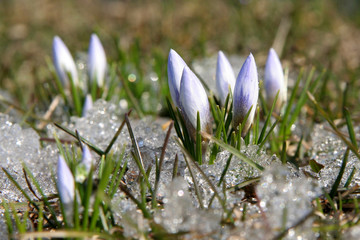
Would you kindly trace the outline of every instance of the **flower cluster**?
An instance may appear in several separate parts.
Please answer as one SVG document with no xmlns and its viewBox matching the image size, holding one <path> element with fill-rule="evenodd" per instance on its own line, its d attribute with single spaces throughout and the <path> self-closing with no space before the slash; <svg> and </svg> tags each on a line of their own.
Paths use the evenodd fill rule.
<svg viewBox="0 0 360 240">
<path fill-rule="evenodd" d="M 224 105 L 228 95 L 232 96 L 233 108 L 233 127 L 236 129 L 241 123 L 242 136 L 245 136 L 251 127 L 254 117 L 259 95 L 259 85 L 257 68 L 255 60 L 251 52 L 245 61 L 236 79 L 231 65 L 222 51 L 219 51 L 218 55 L 216 71 L 216 85 L 221 105 Z M 171 96 L 176 107 L 180 109 L 185 121 L 191 123 L 190 132 L 196 127 L 196 120 L 197 112 L 199 112 L 201 120 L 201 129 L 210 129 L 211 123 L 210 118 L 209 104 L 206 93 L 198 78 L 189 68 L 181 57 L 175 51 L 171 49 L 169 54 L 168 63 L 168 79 Z M 275 111 L 280 111 L 281 106 L 286 100 L 286 87 L 282 67 L 279 59 L 274 50 L 270 49 L 268 58 L 266 63 L 264 79 L 267 101 L 271 106 L 278 92 L 280 93 L 276 105 Z"/>
<path fill-rule="evenodd" d="M 103 47 L 97 35 L 92 33 L 90 40 L 88 52 L 88 57 L 87 66 L 88 72 L 87 74 L 88 78 L 87 82 L 82 81 L 79 76 L 75 62 L 69 50 L 59 36 L 55 36 L 53 42 L 53 61 L 57 76 L 61 83 L 61 87 L 67 90 L 71 89 L 71 82 L 77 89 L 81 89 L 83 95 L 89 94 L 94 88 L 103 89 L 105 85 L 106 74 L 107 70 L 107 64 L 106 55 Z M 86 115 L 87 111 L 91 108 L 93 99 L 90 97 L 86 97 L 85 102 L 83 108 L 83 115 Z"/>
<path fill-rule="evenodd" d="M 168 80 L 171 96 L 175 105 L 180 111 L 185 121 L 187 128 L 194 140 L 195 136 L 195 132 L 197 124 L 197 115 L 199 112 L 201 130 L 207 132 L 211 132 L 211 118 L 210 107 L 206 92 L 199 79 L 191 70 L 184 61 L 175 51 L 171 49 L 168 58 Z"/>
<path fill-rule="evenodd" d="M 55 36 L 53 42 L 53 61 L 57 75 L 61 82 L 65 88 L 69 87 L 69 80 L 68 76 L 70 76 L 72 81 L 74 82 L 74 85 L 79 86 L 81 85 L 78 74 L 75 62 L 69 50 L 59 36 Z M 106 73 L 107 64 L 105 52 L 103 47 L 99 39 L 96 34 L 92 34 L 90 40 L 89 48 L 88 53 L 88 70 L 89 84 L 96 80 L 98 87 L 103 87 Z"/>
<path fill-rule="evenodd" d="M 77 166 L 76 170 L 75 179 L 66 161 L 62 155 L 59 155 L 57 167 L 57 186 L 60 200 L 64 208 L 65 214 L 68 222 L 70 223 L 73 216 L 74 203 L 75 195 L 75 182 L 83 183 L 88 176 L 91 168 L 93 164 L 93 159 L 89 149 L 86 145 L 83 148 L 83 152 L 82 159 L 79 165 Z"/>
</svg>

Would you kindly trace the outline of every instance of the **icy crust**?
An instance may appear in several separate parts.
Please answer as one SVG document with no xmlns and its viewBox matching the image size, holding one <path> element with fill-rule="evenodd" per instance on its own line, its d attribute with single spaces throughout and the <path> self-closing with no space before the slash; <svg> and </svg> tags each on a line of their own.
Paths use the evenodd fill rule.
<svg viewBox="0 0 360 240">
<path fill-rule="evenodd" d="M 0 167 L 6 169 L 33 200 L 35 197 L 30 191 L 26 183 L 23 172 L 23 162 L 33 174 L 35 178 L 39 183 L 45 195 L 49 195 L 56 192 L 55 190 L 51 176 L 52 173 L 55 169 L 58 152 L 56 145 L 49 145 L 41 149 L 39 135 L 33 130 L 29 128 L 23 128 L 18 124 L 14 122 L 20 122 L 20 121 L 8 115 L 0 113 Z M 5 171 L 0 170 L 0 180 L 1 184 L 0 191 L 0 204 L 2 201 L 13 202 L 26 202 L 25 198 L 9 179 L 4 172 Z M 1 239 L 7 239 L 8 233 L 4 217 L 4 212 L 3 208 L 0 208 L 0 233 Z M 41 197 L 40 193 L 34 188 L 38 196 Z"/>
<path fill-rule="evenodd" d="M 311 201 L 321 194 L 320 187 L 312 180 L 290 165 L 282 165 L 277 157 L 268 155 L 256 146 L 242 143 L 241 152 L 265 168 L 264 172 L 260 172 L 233 156 L 223 182 L 219 185 L 220 177 L 230 155 L 225 151 L 219 153 L 214 165 L 203 164 L 200 168 L 216 189 L 221 201 L 216 197 L 212 188 L 195 166 L 191 163 L 191 170 L 194 174 L 202 201 L 201 205 L 195 193 L 195 185 L 180 150 L 175 140 L 176 136 L 173 130 L 167 146 L 162 167 L 157 197 L 161 205 L 154 213 L 154 222 L 145 219 L 135 204 L 119 190 L 112 201 L 115 222 L 123 227 L 125 236 L 139 238 L 150 232 L 150 224 L 157 224 L 170 234 L 179 234 L 186 239 L 226 239 L 239 237 L 245 239 L 267 239 L 278 235 L 285 229 L 293 226 L 305 219 L 312 210 Z M 54 191 L 50 173 L 55 170 L 58 153 L 55 144 L 48 144 L 42 149 L 39 143 L 39 137 L 36 132 L 30 129 L 22 129 L 19 125 L 12 122 L 9 116 L 0 113 L 0 145 L 1 167 L 7 168 L 25 189 L 27 187 L 22 174 L 21 160 L 25 162 L 40 183 L 46 194 Z M 78 130 L 81 135 L 104 150 L 108 145 L 123 120 L 123 112 L 113 104 L 98 100 L 86 118 L 72 118 L 70 123 L 63 124 L 72 130 Z M 131 124 L 138 143 L 145 169 L 151 167 L 150 182 L 153 188 L 155 181 L 155 160 L 160 158 L 167 128 L 166 121 L 162 121 L 146 118 L 142 120 L 131 120 Z M 345 148 L 336 136 L 325 130 L 323 125 L 317 125 L 313 136 L 314 146 L 312 152 L 316 161 L 326 166 L 339 169 Z M 131 154 L 133 149 L 126 125 L 112 148 L 115 155 L 120 154 L 125 146 L 124 160 L 128 161 L 128 170 L 123 180 L 133 195 L 139 199 L 138 169 Z M 314 217 L 310 216 L 304 223 L 289 231 L 285 236 L 286 239 L 312 239 L 316 238 L 311 229 Z M 9 181 L 2 171 L 0 176 L 4 186 L 1 193 L 6 200 L 17 201 L 25 200 Z M 250 201 L 246 188 L 236 189 L 237 184 L 260 176 L 260 180 L 251 186 L 256 194 Z M 333 182 L 337 175 L 324 167 L 319 176 L 320 186 L 324 186 L 324 181 Z M 225 224 L 221 221 L 226 215 L 221 200 L 227 209 L 234 209 L 232 214 L 233 224 Z M 50 137 L 55 131 L 61 139 L 73 139 L 59 129 L 48 127 Z M 172 181 L 173 162 L 177 154 L 179 159 L 178 176 Z M 355 156 L 350 155 L 348 168 L 358 167 Z"/>
<path fill-rule="evenodd" d="M 77 130 L 82 138 L 83 137 L 92 143 L 104 150 L 110 142 L 115 133 L 119 127 L 123 119 L 119 117 L 123 112 L 119 107 L 114 104 L 105 102 L 104 100 L 99 100 L 94 103 L 93 108 L 88 111 L 87 116 L 82 118 L 78 117 L 71 117 L 70 121 L 61 124 L 73 131 Z M 48 125 L 47 128 L 48 135 L 52 136 L 55 131 L 60 139 L 65 139 L 73 141 L 75 140 L 68 134 L 52 125 Z M 121 141 L 124 137 L 120 135 L 118 139 L 118 144 L 115 145 L 115 150 L 119 150 L 118 146 L 125 143 L 124 141 Z"/>
<path fill-rule="evenodd" d="M 307 219 L 306 221 L 298 227 L 289 231 L 286 239 L 314 239 L 315 237 L 314 233 L 311 228 L 312 228 L 313 218 L 306 219 L 313 209 L 311 201 L 322 194 L 322 191 L 319 185 L 315 181 L 300 174 L 296 177 L 287 167 L 279 164 L 273 164 L 272 166 L 266 169 L 262 176 L 260 184 L 257 186 L 256 191 L 260 201 L 260 206 L 265 213 L 266 217 L 265 222 L 267 222 L 273 233 L 277 234 L 283 230 L 294 226 L 302 220 Z"/>
<path fill-rule="evenodd" d="M 54 168 L 56 162 L 57 148 L 53 146 L 48 146 L 44 148 L 40 148 L 40 138 L 34 130 L 30 129 L 24 129 L 13 121 L 8 115 L 0 114 L 0 166 L 8 171 L 19 184 L 26 190 L 29 195 L 33 197 L 32 193 L 30 193 L 24 178 L 22 162 L 28 167 L 35 177 L 40 183 L 45 194 L 54 193 L 54 187 L 51 178 L 51 172 Z M 2 184 L 1 189 L 1 198 L 10 201 L 25 201 L 25 199 L 8 178 L 4 172 L 5 171 L 0 171 L 0 180 Z"/>
<path fill-rule="evenodd" d="M 327 124 L 316 124 L 314 128 L 312 136 L 312 140 L 311 159 L 313 159 L 318 163 L 324 166 L 318 174 L 314 173 L 308 165 L 303 169 L 317 177 L 319 184 L 325 188 L 325 189 L 330 190 L 337 177 L 340 170 L 345 152 L 347 147 L 343 141 L 336 135 L 331 131 L 331 127 Z M 350 151 L 347 164 L 341 182 L 339 186 L 340 188 L 344 186 L 354 167 L 356 170 L 352 180 L 349 186 L 351 187 L 357 184 L 360 185 L 360 172 L 357 170 L 360 169 L 360 160 Z M 354 132 L 359 134 L 360 127 L 355 127 Z M 347 128 L 345 127 L 339 130 L 342 132 L 347 133 Z M 358 139 L 359 135 L 356 136 Z"/>
<path fill-rule="evenodd" d="M 343 236 L 342 235 L 343 239 L 352 240 L 356 240 L 360 239 L 360 227 L 359 225 L 355 225 L 357 226 L 354 226 L 349 229 L 345 230 L 345 232 Z"/>
<path fill-rule="evenodd" d="M 182 178 L 177 178 L 171 182 L 166 190 L 164 201 L 164 208 L 155 213 L 155 222 L 162 225 L 171 234 L 180 233 L 188 234 L 194 233 L 199 236 L 203 235 L 206 236 L 210 236 L 207 234 L 216 233 L 219 228 L 219 224 L 221 220 L 222 212 L 218 210 L 203 210 L 195 207 L 195 206 L 188 190 L 188 183 Z"/>
<path fill-rule="evenodd" d="M 150 229 L 148 220 L 144 218 L 142 213 L 138 210 L 136 205 L 133 201 L 129 199 L 122 193 L 117 193 L 112 200 L 112 207 L 114 214 L 115 223 L 119 225 L 123 226 L 124 232 L 125 237 L 131 237 L 137 239 L 141 239 L 144 233 L 148 233 Z"/>
<path fill-rule="evenodd" d="M 61 124 L 73 131 L 77 130 L 81 136 L 102 150 L 106 149 L 124 119 L 124 115 L 125 111 L 121 110 L 117 105 L 101 100 L 97 100 L 92 107 L 86 117 L 72 117 L 70 123 Z M 132 129 L 140 150 L 143 164 L 145 169 L 151 168 L 150 180 L 153 185 L 155 181 L 155 158 L 160 159 L 161 154 L 166 134 L 168 127 L 169 119 L 154 119 L 150 117 L 139 120 L 133 119 L 129 116 Z M 133 148 L 131 139 L 126 124 L 111 149 L 115 157 L 119 156 L 125 148 L 125 153 L 123 162 L 127 161 L 127 166 L 129 170 L 126 172 L 125 179 L 130 186 L 136 181 L 139 174 L 139 169 L 132 157 Z M 178 174 L 183 175 L 185 167 L 185 163 L 179 147 L 174 138 L 174 130 L 173 130 L 166 149 L 163 162 L 159 188 L 159 195 L 164 187 L 172 177 L 172 172 L 174 165 L 175 156 L 177 153 L 179 158 L 178 167 Z M 60 139 L 75 140 L 70 136 L 61 130 L 49 125 L 47 128 L 49 136 L 55 132 Z M 132 189 L 134 194 L 138 194 L 137 188 Z"/>
<path fill-rule="evenodd" d="M 274 156 L 270 156 L 259 150 L 258 146 L 242 144 L 241 152 L 268 170 L 261 173 L 234 156 L 224 179 L 224 185 L 218 186 L 221 175 L 229 156 L 228 152 L 222 151 L 218 155 L 214 165 L 201 165 L 202 170 L 215 187 L 221 198 L 226 200 L 226 209 L 234 208 L 235 227 L 225 226 L 221 227 L 221 220 L 225 213 L 218 199 L 213 197 L 214 192 L 205 179 L 192 164 L 192 170 L 195 176 L 204 209 L 201 209 L 195 191 L 193 180 L 184 162 L 184 158 L 174 139 L 174 131 L 166 149 L 157 196 L 162 205 L 154 214 L 155 223 L 160 225 L 170 234 L 183 234 L 184 238 L 191 239 L 195 237 L 202 239 L 210 238 L 221 239 L 238 236 L 255 239 L 264 239 L 264 236 L 274 236 L 280 232 L 283 226 L 281 220 L 285 213 L 288 220 L 285 227 L 291 227 L 304 218 L 312 209 L 310 204 L 312 199 L 319 194 L 319 190 L 315 184 L 289 165 L 281 166 L 279 160 Z M 68 127 L 73 130 L 77 129 L 81 135 L 103 149 L 105 149 L 119 126 L 123 118 L 114 105 L 101 101 L 97 101 L 91 113 L 85 118 L 73 118 Z M 131 119 L 131 124 L 138 143 L 145 169 L 151 167 L 150 180 L 152 187 L 155 182 L 155 159 L 160 157 L 167 129 L 163 124 L 152 119 L 136 120 Z M 149 220 L 145 219 L 135 204 L 119 191 L 112 201 L 116 223 L 123 226 L 125 236 L 139 238 L 150 231 Z M 128 170 L 124 179 L 129 190 L 135 197 L 139 198 L 138 168 L 133 159 L 131 154 L 133 150 L 126 126 L 113 146 L 114 154 L 119 154 L 125 145 L 125 159 L 128 163 Z M 255 188 L 259 198 L 261 209 L 255 204 L 244 202 L 245 195 L 243 190 L 228 189 L 247 180 L 262 176 L 260 181 Z M 287 238 L 292 239 L 299 237 L 309 239 L 313 238 L 311 227 L 313 219 L 309 218 L 306 223 L 288 233 Z M 178 177 L 172 180 L 172 172 L 176 153 L 179 158 Z M 226 194 L 222 194 L 224 187 Z"/>
<path fill-rule="evenodd" d="M 223 151 L 218 154 L 214 164 L 210 165 L 204 163 L 201 167 L 202 170 L 222 196 L 223 188 L 230 188 L 247 180 L 250 180 L 255 178 L 261 176 L 261 172 L 234 156 L 232 158 L 227 172 L 221 184 L 220 181 L 223 171 L 225 168 L 230 155 L 228 151 Z M 199 190 L 202 195 L 202 203 L 206 208 L 212 200 L 212 207 L 220 208 L 221 205 L 217 198 L 213 199 L 214 192 L 202 175 L 202 174 L 193 167 L 192 170 L 196 180 Z M 241 143 L 241 153 L 243 154 L 264 167 L 269 166 L 272 162 L 278 159 L 274 156 L 272 157 L 261 151 L 257 153 L 258 149 L 258 145 L 250 145 L 246 146 L 244 142 Z M 233 204 L 239 203 L 243 197 L 243 193 L 235 191 L 234 193 L 227 193 L 227 202 Z M 194 187 L 193 179 L 188 168 L 185 168 L 185 178 L 192 189 Z M 196 200 L 195 204 L 199 204 Z"/>
<path fill-rule="evenodd" d="M 77 130 L 81 136 L 101 149 L 105 150 L 124 119 L 124 115 L 127 111 L 112 103 L 100 99 L 95 102 L 92 109 L 90 109 L 86 117 L 71 117 L 70 122 L 61 123 L 62 125 L 73 131 Z M 163 131 L 161 124 L 166 124 L 165 120 L 158 121 L 154 123 L 154 118 L 149 117 L 139 120 L 132 119 L 130 114 L 130 123 L 140 148 L 149 148 L 155 150 L 161 148 L 165 137 L 165 128 Z M 124 144 L 128 149 L 131 145 L 131 140 L 126 125 L 125 125 L 113 146 L 111 150 L 115 153 L 119 153 L 123 150 Z M 62 139 L 75 140 L 73 138 L 63 131 L 51 125 L 47 126 L 48 135 L 52 135 L 54 131 Z"/>
</svg>

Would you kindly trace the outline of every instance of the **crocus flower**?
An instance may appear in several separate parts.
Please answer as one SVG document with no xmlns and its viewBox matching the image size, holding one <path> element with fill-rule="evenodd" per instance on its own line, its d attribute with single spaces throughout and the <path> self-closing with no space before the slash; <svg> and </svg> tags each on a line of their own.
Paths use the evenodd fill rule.
<svg viewBox="0 0 360 240">
<path fill-rule="evenodd" d="M 86 173 L 88 174 L 90 170 L 93 163 L 93 158 L 89 149 L 87 145 L 84 145 L 83 148 L 83 152 L 81 164 L 83 164 L 85 167 Z"/>
<path fill-rule="evenodd" d="M 57 185 L 60 199 L 64 207 L 65 212 L 66 214 L 66 218 L 70 224 L 73 214 L 73 205 L 75 193 L 75 183 L 74 178 L 64 158 L 60 155 L 58 159 L 57 174 Z"/>
<path fill-rule="evenodd" d="M 88 72 L 89 76 L 90 84 L 94 81 L 97 81 L 97 85 L 100 87 L 103 87 L 105 78 L 107 64 L 105 52 L 103 47 L 97 35 L 92 33 L 89 46 L 88 57 Z"/>
<path fill-rule="evenodd" d="M 55 36 L 53 40 L 53 60 L 56 72 L 60 80 L 64 87 L 69 87 L 69 82 L 68 75 L 70 75 L 73 81 L 75 86 L 79 85 L 78 75 L 75 63 L 73 58 L 72 57 L 70 52 L 62 40 L 57 36 Z"/>
<path fill-rule="evenodd" d="M 180 107 L 180 98 L 179 100 L 180 92 L 180 84 L 184 67 L 187 66 L 185 62 L 175 50 L 171 49 L 169 53 L 168 60 L 168 82 L 171 95 L 173 101 L 175 105 L 175 107 Z"/>
<path fill-rule="evenodd" d="M 235 128 L 240 124 L 242 124 L 242 136 L 245 136 L 249 129 L 253 121 L 254 116 L 257 103 L 259 90 L 258 83 L 258 75 L 255 60 L 252 54 L 250 53 L 243 65 L 237 78 L 234 91 L 233 110 L 233 123 Z M 244 122 L 245 117 L 248 112 L 251 107 L 251 112 L 250 112 L 246 122 Z"/>
<path fill-rule="evenodd" d="M 211 133 L 211 120 L 210 107 L 206 92 L 197 76 L 191 71 L 189 67 L 185 66 L 182 74 L 180 90 L 180 106 L 181 112 L 185 120 L 188 129 L 193 138 L 195 137 L 195 132 L 197 124 L 197 112 L 199 112 L 200 118 L 200 122 L 201 130 L 207 132 Z"/>
<path fill-rule="evenodd" d="M 86 117 L 88 114 L 88 112 L 91 108 L 92 110 L 93 104 L 92 96 L 89 94 L 87 94 L 85 100 L 83 107 L 82 113 L 82 117 Z"/>
<path fill-rule="evenodd" d="M 229 93 L 230 88 L 233 94 L 235 83 L 235 76 L 232 68 L 231 65 L 226 57 L 222 51 L 219 51 L 217 60 L 216 79 L 216 83 L 218 92 L 222 106 L 224 106 L 227 97 Z"/>
<path fill-rule="evenodd" d="M 275 111 L 279 112 L 282 105 L 286 101 L 287 95 L 287 87 L 284 79 L 284 75 L 281 63 L 278 56 L 272 47 L 269 52 L 268 57 L 266 63 L 264 77 L 264 81 L 266 93 L 266 97 L 268 105 L 270 106 L 272 105 L 278 91 L 280 91 L 275 107 Z"/>
<path fill-rule="evenodd" d="M 82 151 L 82 159 L 80 163 L 76 168 L 76 182 L 78 182 L 83 183 L 87 178 L 91 169 L 93 162 L 93 158 L 89 149 L 86 145 L 84 145 Z"/>
</svg>

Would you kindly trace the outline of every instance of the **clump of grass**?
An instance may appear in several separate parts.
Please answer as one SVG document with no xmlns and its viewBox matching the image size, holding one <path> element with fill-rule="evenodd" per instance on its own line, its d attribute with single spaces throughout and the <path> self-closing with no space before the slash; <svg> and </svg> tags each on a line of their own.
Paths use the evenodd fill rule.
<svg viewBox="0 0 360 240">
<path fill-rule="evenodd" d="M 355 126 L 359 124 L 357 104 L 358 88 L 356 81 L 360 72 L 349 68 L 343 71 L 341 77 L 337 77 L 333 68 L 318 72 L 315 67 L 307 71 L 301 68 L 289 95 L 289 98 L 281 113 L 274 112 L 277 96 L 269 110 L 260 92 L 260 104 L 253 107 L 256 113 L 255 120 L 249 132 L 242 138 L 242 126 L 232 126 L 233 100 L 231 93 L 221 107 L 218 99 L 210 93 L 209 100 L 213 121 L 213 135 L 201 132 L 199 113 L 197 117 L 196 135 L 195 140 L 191 137 L 182 115 L 164 96 L 169 96 L 165 67 L 166 58 L 162 50 L 152 48 L 144 55 L 144 42 L 139 37 L 126 50 L 121 47 L 115 36 L 116 53 L 109 67 L 109 82 L 105 89 L 98 89 L 93 83 L 88 90 L 94 100 L 100 98 L 111 101 L 125 100 L 129 108 L 134 108 L 139 118 L 149 114 L 171 116 L 174 124 L 169 127 L 160 158 L 155 160 L 155 165 L 146 169 L 142 160 L 142 155 L 127 115 L 106 149 L 101 149 L 77 133 L 58 124 L 54 124 L 73 137 L 79 146 L 86 144 L 96 153 L 99 164 L 93 166 L 83 182 L 77 182 L 72 223 L 67 222 L 59 196 L 45 196 L 40 184 L 24 163 L 24 176 L 31 194 L 27 193 L 7 170 L 3 169 L 10 180 L 28 201 L 28 207 L 21 203 L 2 202 L 8 230 L 12 237 L 33 238 L 75 238 L 98 237 L 106 239 L 124 239 L 123 226 L 116 225 L 114 221 L 114 213 L 110 203 L 117 192 L 122 191 L 128 199 L 133 201 L 141 213 L 150 223 L 149 229 L 141 234 L 146 238 L 181 238 L 184 233 L 171 234 L 155 223 L 154 212 L 163 207 L 162 199 L 157 195 L 166 148 L 173 127 L 178 137 L 178 142 L 194 185 L 194 195 L 201 209 L 206 209 L 197 176 L 214 192 L 208 207 L 211 208 L 213 200 L 217 199 L 223 211 L 223 215 L 219 227 L 233 227 L 236 206 L 228 207 L 226 192 L 248 189 L 245 194 L 251 194 L 260 178 L 249 179 L 234 186 L 226 187 L 225 178 L 232 160 L 236 157 L 261 173 L 265 168 L 256 158 L 250 158 L 241 152 L 242 145 L 258 145 L 258 153 L 265 150 L 269 155 L 276 154 L 284 164 L 292 164 L 297 168 L 309 164 L 313 172 L 321 174 L 321 170 L 326 167 L 307 157 L 303 152 L 303 146 L 309 143 L 309 136 L 305 134 L 297 136 L 292 130 L 295 125 L 309 127 L 323 119 L 328 122 L 333 131 L 347 145 L 337 177 L 330 190 L 314 200 L 314 210 L 289 228 L 283 228 L 274 239 L 281 239 L 293 229 L 300 226 L 310 217 L 315 218 L 314 231 L 319 233 L 320 238 L 327 238 L 329 235 L 340 238 L 344 231 L 359 224 L 359 190 L 357 186 L 349 188 L 358 169 L 354 166 L 343 187 L 341 183 L 351 153 L 360 158 Z M 7 112 L 14 109 L 22 115 L 21 125 L 28 124 L 43 134 L 37 122 L 49 123 L 55 120 L 51 116 L 61 97 L 64 101 L 63 110 L 68 116 L 81 115 L 85 94 L 71 82 L 71 87 L 67 93 L 56 77 L 49 77 L 44 81 L 35 79 L 37 87 L 34 91 L 34 101 L 27 105 L 28 96 L 22 89 L 16 79 L 15 67 L 2 74 L 16 80 L 14 94 L 16 101 L 9 101 L 1 96 L 0 100 Z M 296 48 L 292 44 L 297 43 L 297 37 L 303 36 L 305 27 L 301 24 L 309 16 L 316 16 L 321 13 L 316 6 L 319 0 L 310 5 L 302 6 L 297 3 L 289 3 L 291 15 L 284 18 L 278 16 L 270 22 L 266 15 L 257 13 L 251 21 L 245 21 L 255 10 L 247 12 L 246 7 L 238 7 L 238 3 L 229 3 L 232 10 L 231 18 L 237 18 L 231 24 L 244 33 L 250 32 L 268 26 L 271 30 L 275 22 L 291 19 L 292 29 L 283 54 L 290 60 Z M 140 187 L 139 194 L 134 194 L 122 179 L 127 170 L 127 163 L 123 158 L 123 154 L 114 157 L 111 152 L 112 147 L 126 124 L 133 149 L 132 158 L 139 170 L 138 183 Z M 209 39 L 213 34 L 205 29 L 200 40 L 190 34 L 186 34 L 194 50 L 186 54 L 192 56 L 204 55 L 208 41 L 227 47 L 229 41 Z M 217 185 L 204 173 L 203 164 L 215 164 L 217 156 L 222 150 L 230 153 Z M 57 140 L 59 151 L 65 158 L 74 176 L 80 162 L 75 155 L 80 152 L 77 146 L 64 146 Z M 258 43 L 245 37 L 241 43 L 253 49 L 265 49 L 273 36 L 269 31 L 258 31 L 255 35 L 264 40 Z M 174 159 L 172 179 L 176 178 L 180 152 Z M 243 222 L 252 216 L 247 216 L 246 207 L 249 199 L 245 199 L 242 215 Z M 204 154 L 203 141 L 209 141 L 209 155 Z M 155 168 L 155 184 L 149 182 L 151 169 Z M 255 9 L 259 9 L 263 1 L 248 3 Z M 34 227 L 32 232 L 27 232 L 29 220 Z M 342 125 L 346 125 L 348 134 L 339 130 Z M 161 9 L 169 9 L 173 3 L 166 3 Z M 244 48 L 238 44 L 227 49 Z M 343 88 L 342 79 L 350 79 Z M 331 57 L 325 61 L 335 62 L 336 57 Z M 182 37 L 172 41 L 186 42 Z M 38 115 L 46 111 L 51 115 Z M 283 222 L 285 227 L 288 219 L 284 218 Z M 343 55 L 334 52 L 332 56 Z M 332 24 L 325 19 L 327 26 Z M 254 198 L 259 205 L 260 199 Z M 338 102 L 337 96 L 342 96 Z M 250 109 L 245 119 L 249 117 Z"/>
</svg>

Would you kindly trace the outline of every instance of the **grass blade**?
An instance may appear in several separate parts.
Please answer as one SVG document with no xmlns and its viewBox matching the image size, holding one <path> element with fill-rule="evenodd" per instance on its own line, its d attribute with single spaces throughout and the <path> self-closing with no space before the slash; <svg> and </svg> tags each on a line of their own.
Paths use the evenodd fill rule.
<svg viewBox="0 0 360 240">
<path fill-rule="evenodd" d="M 173 167 L 172 176 L 172 180 L 177 176 L 178 164 L 179 159 L 178 161 L 178 156 L 176 153 Z"/>
<path fill-rule="evenodd" d="M 146 173 L 144 164 L 142 158 L 141 153 L 139 148 L 138 143 L 134 135 L 129 119 L 127 114 L 125 114 L 125 120 L 128 130 L 132 143 L 134 150 L 133 156 L 136 163 L 142 175 L 143 175 L 149 190 L 151 193 L 151 195 L 153 195 L 153 191 L 151 187 L 150 181 L 149 181 L 147 173 Z"/>
<path fill-rule="evenodd" d="M 201 130 L 200 115 L 198 110 L 197 115 L 197 119 L 196 136 L 196 146 L 195 161 L 199 163 L 201 166 L 202 162 L 202 143 Z"/>
<path fill-rule="evenodd" d="M 343 110 L 347 126 L 350 138 L 350 139 L 352 143 L 356 148 L 357 150 L 358 148 L 357 142 L 353 126 L 351 119 L 351 117 L 348 109 L 347 108 L 343 108 L 345 109 Z"/>
<path fill-rule="evenodd" d="M 108 146 L 104 152 L 105 155 L 109 153 L 113 145 L 120 134 L 125 124 L 125 119 L 124 119 L 117 131 L 111 140 Z M 129 117 L 132 111 L 133 110 L 131 110 L 130 111 L 129 110 L 127 114 Z"/>
<path fill-rule="evenodd" d="M 357 169 L 354 167 L 353 168 L 344 186 L 346 188 L 348 188 L 351 182 L 353 177 L 354 177 L 355 174 Z"/>
<path fill-rule="evenodd" d="M 288 118 L 290 114 L 292 108 L 296 95 L 296 93 L 299 87 L 300 81 L 302 78 L 302 77 L 304 70 L 302 67 L 301 69 L 297 79 L 294 87 L 292 91 L 288 102 L 286 106 L 284 115 L 282 119 L 281 128 L 280 132 L 284 132 L 284 128 L 286 123 L 288 122 Z"/>
<path fill-rule="evenodd" d="M 343 158 L 342 164 L 340 170 L 336 179 L 333 185 L 329 195 L 333 199 L 337 191 L 338 187 L 340 184 L 343 174 L 345 170 L 348 159 L 350 149 L 348 148 L 347 148 Z"/>
<path fill-rule="evenodd" d="M 167 147 L 167 143 L 168 144 L 172 129 L 174 125 L 173 121 L 171 122 L 166 135 L 162 149 L 158 166 L 158 174 L 156 176 L 155 185 L 154 194 L 156 195 L 160 178 L 160 176 L 164 159 L 165 157 L 165 151 Z"/>
<path fill-rule="evenodd" d="M 257 144 L 261 144 L 264 139 L 268 124 L 269 125 L 271 121 L 271 116 L 275 107 L 279 94 L 280 90 L 279 90 L 276 95 L 270 110 L 267 115 L 267 117 L 266 119 L 263 127 L 259 137 L 257 141 Z"/>
<path fill-rule="evenodd" d="M 7 227 L 7 229 L 10 237 L 13 233 L 13 227 L 12 220 L 10 214 L 10 210 L 7 202 L 3 199 L 2 200 L 2 204 L 0 204 L 4 207 L 5 211 L 4 213 Z"/>
<path fill-rule="evenodd" d="M 204 132 L 202 132 L 202 136 L 214 142 L 224 149 L 228 151 L 240 159 L 256 169 L 261 170 L 259 171 L 264 171 L 264 167 L 263 167 L 257 163 L 256 163 L 249 158 L 243 154 L 237 149 L 227 144 Z"/>
<path fill-rule="evenodd" d="M 340 137 L 344 143 L 348 146 L 355 155 L 360 159 L 360 155 L 357 148 L 349 141 L 346 138 L 338 129 L 333 121 L 332 121 L 328 115 L 321 107 L 315 99 L 313 95 L 309 92 L 307 92 L 308 95 L 310 100 L 311 100 L 320 114 L 322 115 L 332 128 L 338 137 Z"/>
<path fill-rule="evenodd" d="M 105 153 L 100 149 L 93 144 L 85 138 L 81 137 L 82 142 L 86 144 L 87 145 L 100 156 L 104 155 Z M 65 127 L 60 125 L 61 124 L 55 123 L 54 124 L 55 126 L 67 133 L 76 139 L 77 139 L 77 137 L 76 133 Z"/>
</svg>

